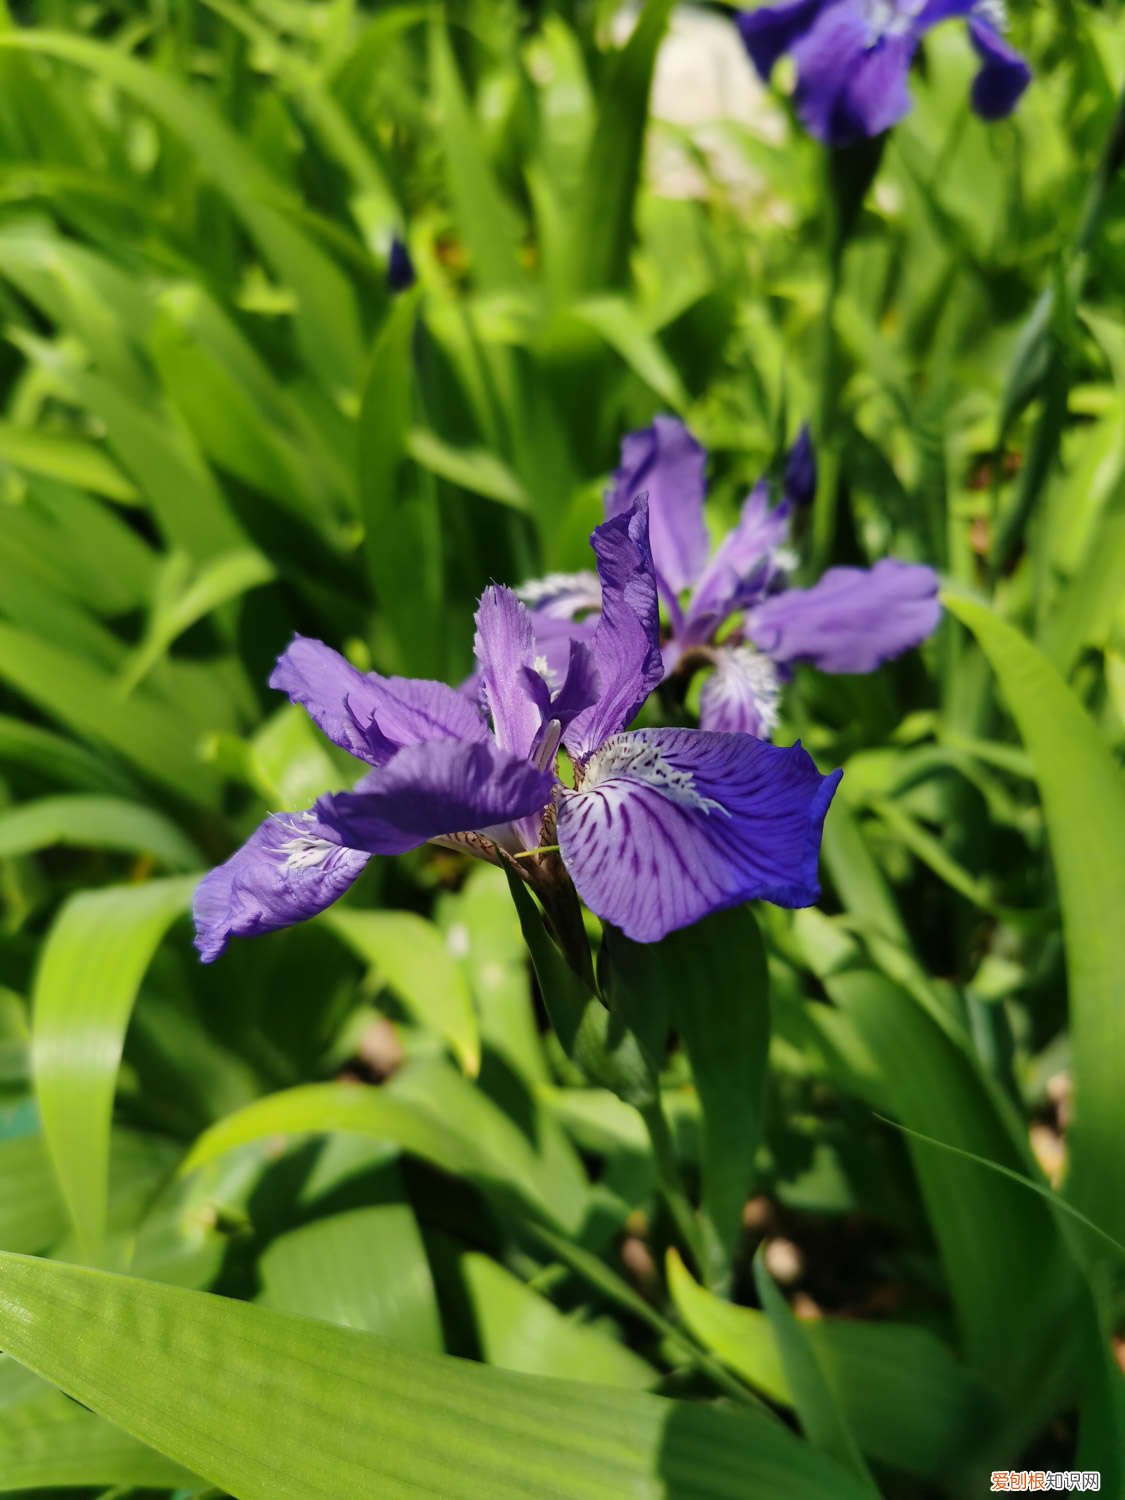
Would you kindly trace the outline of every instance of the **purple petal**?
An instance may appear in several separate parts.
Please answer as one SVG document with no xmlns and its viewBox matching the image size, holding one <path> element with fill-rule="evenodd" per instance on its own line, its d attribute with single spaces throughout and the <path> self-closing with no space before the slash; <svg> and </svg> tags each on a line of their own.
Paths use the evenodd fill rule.
<svg viewBox="0 0 1125 1500">
<path fill-rule="evenodd" d="M 905 83 L 918 36 L 917 26 L 898 32 L 889 32 L 873 41 L 863 7 L 845 0 L 823 9 L 808 32 L 792 46 L 798 77 L 795 100 L 801 121 L 812 135 L 835 147 L 884 132 L 909 111 L 911 100 Z"/>
<path fill-rule="evenodd" d="M 664 670 L 659 641 L 659 613 L 652 555 L 648 543 L 647 506 L 639 500 L 630 511 L 598 526 L 590 539 L 597 557 L 603 602 L 592 645 L 593 660 L 598 674 L 598 700 L 576 716 L 566 731 L 565 743 L 573 756 L 584 756 L 630 722 L 654 687 L 662 680 Z"/>
<path fill-rule="evenodd" d="M 981 0 L 926 0 L 915 21 L 915 31 L 921 34 L 939 22 L 956 17 L 966 16 L 976 7 L 981 4 Z"/>
<path fill-rule="evenodd" d="M 735 19 L 743 42 L 760 77 L 767 82 L 778 59 L 792 48 L 794 43 L 809 29 L 826 0 L 789 0 L 787 4 L 758 6 L 755 10 L 740 12 Z"/>
<path fill-rule="evenodd" d="M 987 121 L 1001 119 L 1010 114 L 1030 81 L 1031 71 L 1027 63 L 997 32 L 987 21 L 977 15 L 969 19 L 969 33 L 973 47 L 982 61 L 971 87 L 971 103 L 978 116 Z"/>
<path fill-rule="evenodd" d="M 542 721 L 542 711 L 539 698 L 549 691 L 534 669 L 536 650 L 531 616 L 527 609 L 509 588 L 493 585 L 484 591 L 477 612 L 474 648 L 483 684 L 484 698 L 492 716 L 494 735 L 499 747 L 521 758 L 527 758 Z M 541 688 L 536 687 L 531 678 L 538 678 Z"/>
<path fill-rule="evenodd" d="M 314 811 L 271 814 L 237 852 L 203 878 L 196 889 L 193 910 L 196 932 L 195 944 L 204 963 L 213 962 L 224 951 L 230 936 L 255 936 L 280 929 L 315 916 L 344 893 L 367 865 L 369 854 L 342 845 L 334 830 L 328 827 Z"/>
<path fill-rule="evenodd" d="M 486 742 L 469 744 L 445 740 L 405 747 L 386 765 L 365 776 L 355 791 L 320 799 L 316 807 L 317 814 L 340 842 L 373 853 L 398 854 L 442 835 L 484 830 L 537 812 L 546 806 L 552 795 L 554 777 Z"/>
<path fill-rule="evenodd" d="M 596 703 L 599 692 L 599 680 L 593 652 L 590 645 L 582 641 L 572 639 L 566 673 L 562 685 L 550 701 L 548 713 L 550 718 L 556 720 L 565 728 L 584 710 Z"/>
<path fill-rule="evenodd" d="M 322 642 L 297 635 L 279 659 L 270 678 L 270 686 L 287 693 L 291 700 L 304 706 L 316 724 L 338 745 L 373 765 L 382 765 L 404 745 L 439 739 L 478 741 L 488 738 L 488 729 L 473 703 L 455 689 L 439 682 L 362 673 Z"/>
<path fill-rule="evenodd" d="M 770 554 L 788 537 L 789 516 L 783 507 L 770 508 L 767 484 L 760 480 L 744 502 L 738 522 L 723 540 L 700 579 L 689 603 L 685 633 L 688 641 L 706 641 L 739 604 L 748 581 L 758 578 L 763 588 L 768 579 Z"/>
<path fill-rule="evenodd" d="M 745 632 L 759 648 L 780 663 L 806 661 L 830 673 L 864 673 L 920 643 L 934 631 L 940 617 L 937 575 L 928 567 L 885 558 L 869 570 L 848 567 L 830 568 L 810 590 L 789 589 L 764 601 L 747 619 Z"/>
<path fill-rule="evenodd" d="M 822 776 L 800 744 L 781 749 L 744 734 L 723 734 L 697 730 L 644 730 L 616 735 L 582 765 L 582 789 L 561 793 L 557 824 L 560 849 L 577 890 L 590 909 L 637 941 L 651 942 L 712 912 L 756 897 L 787 906 L 807 906 L 818 898 L 817 867 L 823 819 L 841 773 Z"/>
<path fill-rule="evenodd" d="M 537 657 L 545 663 L 549 680 L 554 683 L 561 683 L 569 672 L 572 641 L 592 645 L 596 632 L 598 614 L 579 620 L 570 620 L 543 613 L 532 613 Z"/>
<path fill-rule="evenodd" d="M 515 591 L 518 598 L 531 610 L 537 655 L 545 660 L 551 680 L 557 683 L 564 680 L 570 668 L 572 641 L 592 643 L 601 606 L 601 587 L 596 574 L 588 571 L 570 574 L 556 573 L 523 585 Z"/>
<path fill-rule="evenodd" d="M 776 727 L 782 682 L 778 669 L 768 656 L 749 645 L 722 646 L 715 653 L 715 669 L 703 686 L 700 707 L 700 725 L 704 730 L 745 733 L 767 739 Z"/>
<path fill-rule="evenodd" d="M 673 417 L 657 416 L 650 427 L 628 434 L 622 444 L 620 465 L 605 496 L 607 520 L 626 513 L 640 494 L 648 493 L 649 539 L 656 571 L 673 597 L 696 580 L 708 554 L 708 537 L 703 513 L 706 453 L 684 424 Z"/>
</svg>

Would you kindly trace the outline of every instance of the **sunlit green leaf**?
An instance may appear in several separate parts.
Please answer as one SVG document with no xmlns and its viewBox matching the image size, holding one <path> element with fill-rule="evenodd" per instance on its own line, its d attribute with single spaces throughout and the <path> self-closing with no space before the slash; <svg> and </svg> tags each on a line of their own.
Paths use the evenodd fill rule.
<svg viewBox="0 0 1125 1500">
<path fill-rule="evenodd" d="M 341 1493 L 377 1493 L 389 1499 L 476 1500 L 484 1492 L 498 1500 L 618 1500 L 626 1493 L 658 1500 L 744 1500 L 748 1489 L 786 1500 L 852 1500 L 865 1492 L 844 1470 L 799 1443 L 785 1428 L 749 1412 L 735 1414 L 604 1387 L 512 1374 L 403 1348 L 378 1337 L 207 1295 L 6 1254 L 0 1258 L 0 1337 L 9 1352 L 139 1438 L 245 1500 L 337 1500 Z"/>
</svg>

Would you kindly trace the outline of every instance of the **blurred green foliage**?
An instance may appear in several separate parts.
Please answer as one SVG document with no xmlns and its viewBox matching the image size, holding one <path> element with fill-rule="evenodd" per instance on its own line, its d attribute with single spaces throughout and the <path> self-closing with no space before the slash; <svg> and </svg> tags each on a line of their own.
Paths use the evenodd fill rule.
<svg viewBox="0 0 1125 1500">
<path fill-rule="evenodd" d="M 1103 1492 L 1124 1493 L 1125 1409 L 1110 1342 L 1120 1318 L 1120 1255 L 1079 1218 L 1124 1241 L 1125 835 L 1125 183 L 1121 168 L 1125 25 L 1117 3 L 1013 7 L 1013 33 L 1037 75 L 1013 120 L 986 127 L 964 103 L 972 59 L 959 26 L 937 29 L 915 74 L 916 109 L 888 139 L 827 298 L 839 171 L 752 78 L 726 14 L 647 0 L 631 26 L 604 0 L 360 4 L 357 0 L 40 0 L 0 22 L 0 1252 L 51 1256 L 0 1264 L 0 1346 L 92 1411 L 0 1357 L 0 1492 L 268 1496 L 711 1497 L 978 1494 L 998 1468 L 1101 1469 Z M 539 952 L 536 989 L 503 876 L 440 851 L 378 862 L 334 913 L 199 967 L 185 917 L 194 880 L 273 810 L 350 783 L 356 769 L 263 683 L 293 629 L 342 647 L 359 666 L 457 679 L 469 669 L 472 604 L 486 583 L 581 566 L 621 436 L 660 410 L 681 414 L 712 453 L 710 517 L 718 531 L 806 414 L 819 424 L 825 475 L 805 555 L 819 563 L 917 558 L 942 570 L 954 613 L 924 650 L 862 680 L 798 675 L 780 731 L 846 772 L 826 833 L 822 907 L 759 913 L 764 957 L 745 912 L 696 928 L 673 964 L 628 982 L 660 1012 L 652 1027 L 672 1159 L 702 1209 L 699 1265 L 681 1262 L 639 1113 L 580 1073 L 544 1021 L 577 1001 Z M 419 282 L 396 296 L 385 283 L 392 235 L 408 243 Z M 795 1319 L 768 1272 L 796 1277 L 800 1295 Z M 758 1399 L 797 1417 L 799 1440 Z"/>
</svg>

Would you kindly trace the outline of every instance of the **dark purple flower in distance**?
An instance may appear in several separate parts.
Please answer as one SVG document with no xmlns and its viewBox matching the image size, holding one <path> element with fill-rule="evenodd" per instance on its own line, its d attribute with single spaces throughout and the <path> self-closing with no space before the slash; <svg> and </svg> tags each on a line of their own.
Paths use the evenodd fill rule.
<svg viewBox="0 0 1125 1500">
<path fill-rule="evenodd" d="M 492 585 L 479 602 L 475 643 L 481 703 L 442 683 L 363 674 L 321 642 L 297 637 L 279 659 L 270 682 L 303 706 L 328 737 L 372 767 L 351 792 L 324 796 L 307 812 L 272 814 L 233 856 L 203 879 L 195 897 L 196 942 L 204 962 L 217 958 L 232 935 L 257 935 L 314 916 L 347 890 L 373 854 L 398 854 L 430 840 L 494 859 L 541 850 L 518 867 L 530 878 L 569 878 L 592 910 L 637 941 L 653 941 L 716 910 L 757 897 L 796 907 L 817 899 L 817 864 L 823 819 L 841 773 L 822 776 L 800 744 L 781 749 L 741 735 L 694 730 L 626 728 L 663 674 L 657 598 L 646 506 L 642 500 L 598 527 L 593 536 L 601 607 L 587 638 L 569 641 L 563 670 L 554 675 L 538 650 L 530 611 L 509 589 Z M 573 785 L 564 785 L 555 771 L 560 743 L 573 765 Z M 542 856 L 556 840 L 566 873 Z"/>
<path fill-rule="evenodd" d="M 911 109 L 907 76 L 919 39 L 935 24 L 954 17 L 965 18 L 979 65 L 970 94 L 976 114 L 991 121 L 1010 114 L 1031 77 L 1027 63 L 1002 38 L 1005 16 L 1002 0 L 784 0 L 739 13 L 736 24 L 759 75 L 767 82 L 777 60 L 786 52 L 793 57 L 797 75 L 795 102 L 799 118 L 812 135 L 834 147 L 887 131 Z"/>
<path fill-rule="evenodd" d="M 417 277 L 413 261 L 403 240 L 397 234 L 392 237 L 388 258 L 386 274 L 387 285 L 392 292 L 403 292 L 415 284 Z"/>
<path fill-rule="evenodd" d="M 708 558 L 703 510 L 705 494 L 703 449 L 680 421 L 662 416 L 644 433 L 631 434 L 622 445 L 623 461 L 605 495 L 608 514 L 621 513 L 632 484 L 648 485 L 653 563 L 669 621 L 662 652 L 665 676 L 714 667 L 701 692 L 700 719 L 703 729 L 768 737 L 777 724 L 781 689 L 795 663 L 808 662 L 830 673 L 866 673 L 929 637 L 940 618 L 937 575 L 928 567 L 884 558 L 871 569 L 831 568 L 808 590 L 786 586 L 795 559 L 787 547 L 792 513 L 811 500 L 816 486 L 816 460 L 809 432 L 802 427 L 785 463 L 781 499 L 771 507 L 768 485 L 760 480 L 745 501 L 738 521 Z M 556 575 L 524 586 L 519 595 L 532 607 L 538 645 L 555 671 L 561 671 L 570 638 L 588 639 L 597 622 L 597 579 L 588 574 Z M 647 456 L 643 468 L 627 461 L 637 453 Z"/>
</svg>

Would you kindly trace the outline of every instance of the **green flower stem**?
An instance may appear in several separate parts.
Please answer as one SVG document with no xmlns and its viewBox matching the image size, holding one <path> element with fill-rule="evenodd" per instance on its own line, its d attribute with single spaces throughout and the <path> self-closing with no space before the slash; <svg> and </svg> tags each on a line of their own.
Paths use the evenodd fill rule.
<svg viewBox="0 0 1125 1500">
<path fill-rule="evenodd" d="M 811 531 L 811 559 L 815 574 L 820 574 L 831 557 L 835 539 L 839 481 L 839 464 L 834 435 L 836 426 L 838 349 L 835 328 L 835 313 L 841 281 L 843 244 L 836 242 L 835 238 L 829 254 L 828 278 L 819 331 L 819 394 L 816 422 L 819 480 L 813 508 Z"/>
<path fill-rule="evenodd" d="M 841 149 L 828 151 L 824 157 L 828 213 L 826 241 L 827 283 L 820 325 L 820 376 L 816 428 L 820 475 L 811 524 L 811 562 L 817 574 L 829 563 L 834 545 L 839 501 L 840 473 L 838 434 L 838 402 L 841 377 L 838 340 L 836 334 L 836 308 L 842 283 L 844 256 L 857 224 L 866 195 L 878 169 L 887 138 L 885 134 Z"/>
<path fill-rule="evenodd" d="M 658 1183 L 663 1197 L 675 1223 L 680 1238 L 692 1257 L 700 1274 L 706 1274 L 708 1262 L 702 1229 L 684 1188 L 675 1154 L 673 1139 L 663 1110 L 658 1087 L 651 1102 L 637 1106 L 645 1125 L 652 1148 Z"/>
</svg>

